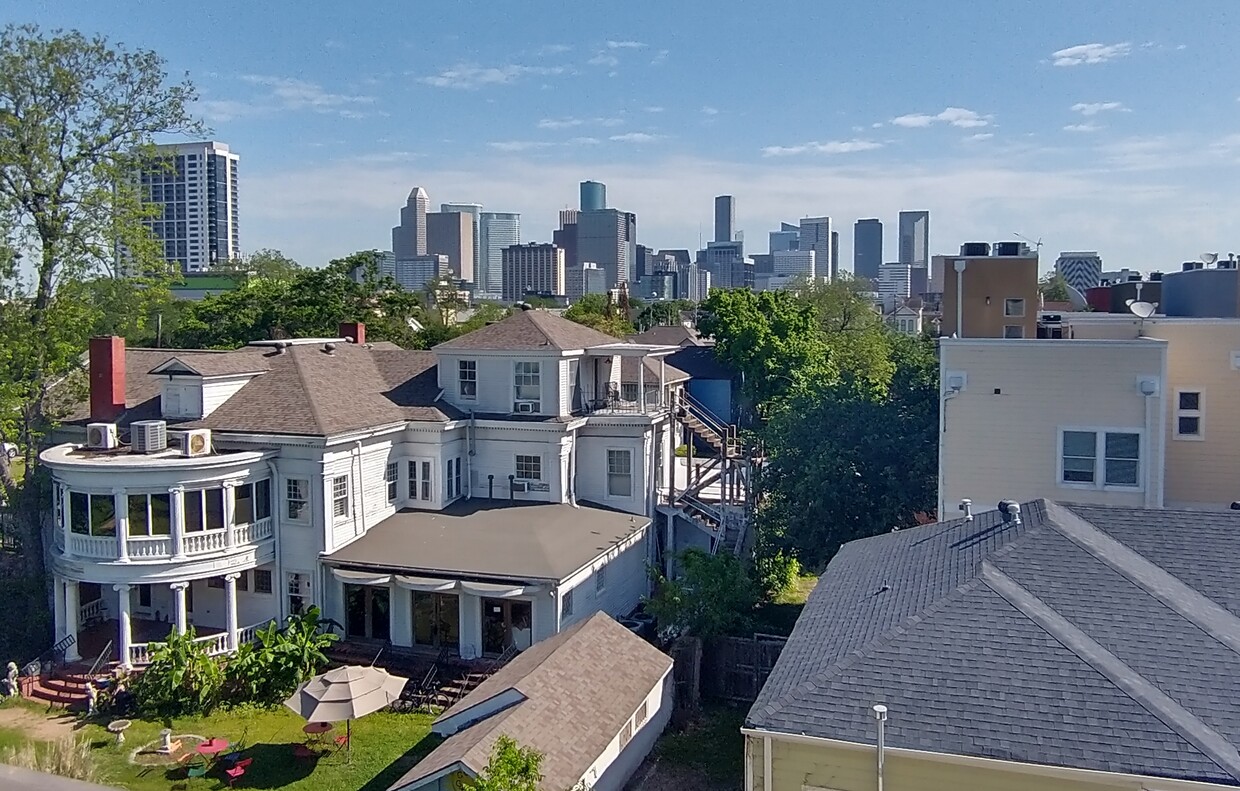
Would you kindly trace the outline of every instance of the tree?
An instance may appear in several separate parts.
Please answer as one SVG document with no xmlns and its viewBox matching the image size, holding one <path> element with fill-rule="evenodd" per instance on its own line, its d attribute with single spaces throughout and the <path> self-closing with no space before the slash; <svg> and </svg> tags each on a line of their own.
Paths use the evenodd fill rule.
<svg viewBox="0 0 1240 791">
<path fill-rule="evenodd" d="M 1056 271 L 1050 271 L 1039 282 L 1039 289 L 1042 297 L 1045 301 L 1062 302 L 1070 301 L 1071 297 L 1068 284 L 1063 275 Z"/>
<path fill-rule="evenodd" d="M 521 746 L 509 736 L 501 734 L 495 742 L 487 765 L 481 773 L 475 778 L 464 780 L 461 785 L 464 791 L 538 791 L 542 779 L 541 768 L 543 757 L 541 753 L 531 748 Z"/>
<path fill-rule="evenodd" d="M 659 326 L 680 325 L 682 313 L 692 311 L 696 308 L 696 303 L 689 300 L 666 300 L 662 301 L 654 301 L 642 308 L 634 322 L 639 329 L 644 331 L 652 327 Z"/>
<path fill-rule="evenodd" d="M 570 306 L 563 315 L 567 319 L 619 338 L 634 334 L 634 327 L 620 307 L 612 304 L 607 296 L 599 294 L 587 294 Z"/>
<path fill-rule="evenodd" d="M 675 580 L 669 580 L 656 570 L 651 571 L 655 581 L 655 592 L 645 603 L 647 611 L 654 615 L 660 628 L 672 634 L 691 634 L 703 638 L 742 633 L 749 624 L 752 612 L 758 600 L 758 594 L 750 577 L 738 559 L 731 554 L 710 555 L 699 549 L 689 548 L 675 556 L 679 572 Z"/>
<path fill-rule="evenodd" d="M 39 493 L 39 476 L 33 474 L 38 444 L 60 415 L 51 396 L 51 385 L 79 370 L 87 336 L 102 312 L 69 285 L 101 274 L 114 273 L 118 246 L 127 251 L 126 269 L 144 278 L 160 279 L 168 275 L 156 255 L 156 243 L 142 223 L 150 214 L 131 175 L 137 165 L 150 157 L 153 135 L 170 133 L 197 134 L 201 129 L 188 112 L 196 96 L 189 82 L 169 83 L 159 56 L 152 51 L 134 50 L 73 31 L 45 34 L 34 25 L 8 26 L 0 34 L 0 306 L 0 439 L 17 443 L 25 455 L 26 479 L 19 483 L 5 454 L 0 454 L 0 484 L 4 498 L 14 509 L 27 570 L 40 571 L 43 557 L 38 519 L 46 499 Z M 27 259 L 34 278 L 28 282 L 17 262 Z"/>
<path fill-rule="evenodd" d="M 215 267 L 216 271 L 223 273 L 239 273 L 251 278 L 261 278 L 277 280 L 291 280 L 303 269 L 298 263 L 277 250 L 264 248 L 240 259 L 234 259 Z"/>
</svg>

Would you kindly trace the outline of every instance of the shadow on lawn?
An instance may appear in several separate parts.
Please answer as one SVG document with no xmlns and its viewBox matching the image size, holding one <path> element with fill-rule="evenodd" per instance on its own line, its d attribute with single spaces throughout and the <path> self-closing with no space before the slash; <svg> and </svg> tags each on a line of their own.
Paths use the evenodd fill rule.
<svg viewBox="0 0 1240 791">
<path fill-rule="evenodd" d="M 385 791 L 444 740 L 440 737 L 429 732 L 406 752 L 359 789 L 359 791 Z"/>
</svg>

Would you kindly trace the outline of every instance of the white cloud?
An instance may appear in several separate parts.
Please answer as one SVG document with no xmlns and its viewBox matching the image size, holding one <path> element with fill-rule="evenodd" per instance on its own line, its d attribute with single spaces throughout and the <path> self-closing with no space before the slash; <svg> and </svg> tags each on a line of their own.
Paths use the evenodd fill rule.
<svg viewBox="0 0 1240 791">
<path fill-rule="evenodd" d="M 720 111 L 716 108 L 711 106 L 704 106 L 700 109 L 702 113 L 709 116 L 713 116 L 718 115 Z"/>
<path fill-rule="evenodd" d="M 660 113 L 664 112 L 665 107 L 659 106 L 648 106 L 643 108 L 644 112 L 651 113 Z"/>
<path fill-rule="evenodd" d="M 263 116 L 285 111 L 308 111 L 325 114 L 334 114 L 344 118 L 363 118 L 376 114 L 373 110 L 362 109 L 374 104 L 375 98 L 369 95 L 333 93 L 316 83 L 300 79 L 251 74 L 240 76 L 241 82 L 262 88 L 262 93 L 247 99 L 202 99 L 197 106 L 207 121 L 221 123 L 239 118 Z"/>
<path fill-rule="evenodd" d="M 575 137 L 570 140 L 569 143 L 575 145 L 597 145 L 601 143 L 601 140 L 595 137 Z"/>
<path fill-rule="evenodd" d="M 975 128 L 989 126 L 992 116 L 984 116 L 974 111 L 956 107 L 948 107 L 939 113 L 934 115 L 918 113 L 899 116 L 890 120 L 892 125 L 908 128 L 924 128 L 940 122 L 959 128 Z"/>
<path fill-rule="evenodd" d="M 651 142 L 662 139 L 662 135 L 653 134 L 641 132 L 631 132 L 610 136 L 608 139 L 615 142 L 634 143 L 644 143 Z"/>
<path fill-rule="evenodd" d="M 993 133 L 976 133 L 965 138 L 966 141 L 981 141 L 988 140 L 994 137 Z"/>
<path fill-rule="evenodd" d="M 436 87 L 472 90 L 486 86 L 508 84 L 526 76 L 548 76 L 561 74 L 566 70 L 562 67 L 543 67 L 514 64 L 490 67 L 485 67 L 475 64 L 463 63 L 443 70 L 436 74 L 420 78 L 420 82 Z"/>
<path fill-rule="evenodd" d="M 762 153 L 764 157 L 786 156 L 807 153 L 839 154 L 863 152 L 882 148 L 883 144 L 879 142 L 859 139 L 853 139 L 844 141 L 812 142 L 794 146 L 769 146 L 762 149 Z"/>
<path fill-rule="evenodd" d="M 1063 127 L 1063 131 L 1082 133 L 1094 132 L 1100 130 L 1102 127 L 1095 123 L 1091 122 L 1085 122 L 1087 123 L 1074 124 L 1070 124 Z"/>
<path fill-rule="evenodd" d="M 632 40 L 609 40 L 605 43 L 608 49 L 638 49 L 645 48 L 647 45 L 643 42 Z"/>
<path fill-rule="evenodd" d="M 537 123 L 537 127 L 541 129 L 557 130 L 579 126 L 586 122 L 583 119 L 570 117 L 561 119 L 542 119 Z"/>
<path fill-rule="evenodd" d="M 549 44 L 541 47 L 534 53 L 538 56 L 544 56 L 564 53 L 572 50 L 572 46 L 564 44 Z"/>
<path fill-rule="evenodd" d="M 650 64 L 653 66 L 661 65 L 665 63 L 671 51 L 667 49 L 662 49 L 657 52 L 651 60 Z"/>
<path fill-rule="evenodd" d="M 1085 116 L 1093 116 L 1105 111 L 1113 111 L 1128 112 L 1129 110 L 1122 103 L 1114 101 L 1106 102 L 1082 103 L 1074 104 L 1070 109 L 1075 112 L 1078 112 Z"/>
<path fill-rule="evenodd" d="M 600 52 L 586 62 L 590 65 L 614 67 L 619 65 L 619 58 L 614 55 L 604 52 Z"/>
<path fill-rule="evenodd" d="M 500 141 L 488 143 L 488 147 L 494 150 L 506 153 L 511 153 L 522 152 L 546 148 L 553 144 L 542 141 L 523 141 L 513 140 L 511 141 Z"/>
<path fill-rule="evenodd" d="M 1108 45 L 1099 43 L 1092 43 L 1073 46 L 1059 50 L 1051 54 L 1052 64 L 1061 67 L 1101 63 L 1126 56 L 1131 53 L 1132 47 L 1131 42 L 1122 42 Z"/>
</svg>

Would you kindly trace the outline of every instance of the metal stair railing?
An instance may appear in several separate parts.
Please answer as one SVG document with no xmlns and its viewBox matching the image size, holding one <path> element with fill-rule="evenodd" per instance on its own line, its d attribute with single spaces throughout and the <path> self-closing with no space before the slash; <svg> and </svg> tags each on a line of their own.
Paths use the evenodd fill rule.
<svg viewBox="0 0 1240 791">
<path fill-rule="evenodd" d="M 93 679 L 100 666 L 110 654 L 113 645 L 113 641 L 109 640 L 104 648 L 96 658 L 87 674 L 87 678 Z"/>
<path fill-rule="evenodd" d="M 734 426 L 724 423 L 718 418 L 704 405 L 687 392 L 682 390 L 677 396 L 685 411 L 685 416 L 693 418 L 714 434 L 721 445 L 725 455 L 732 451 L 736 444 L 736 430 Z"/>
<path fill-rule="evenodd" d="M 682 493 L 677 499 L 676 504 L 681 506 L 683 510 L 697 512 L 697 514 L 715 522 L 715 529 L 721 531 L 724 524 L 724 514 L 714 507 L 687 493 Z"/>
</svg>

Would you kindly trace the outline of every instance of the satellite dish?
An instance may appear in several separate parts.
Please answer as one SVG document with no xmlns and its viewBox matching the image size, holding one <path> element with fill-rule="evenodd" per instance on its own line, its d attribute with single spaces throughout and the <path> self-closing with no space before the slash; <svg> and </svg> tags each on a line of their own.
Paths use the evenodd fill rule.
<svg viewBox="0 0 1240 791">
<path fill-rule="evenodd" d="M 1214 265 L 1217 261 L 1219 257 L 1219 253 L 1203 253 L 1200 255 L 1200 259 L 1206 266 Z"/>
<path fill-rule="evenodd" d="M 1128 301 L 1128 308 L 1133 314 L 1142 319 L 1149 318 L 1155 314 L 1156 310 L 1156 305 L 1148 302 L 1140 301 Z"/>
</svg>

